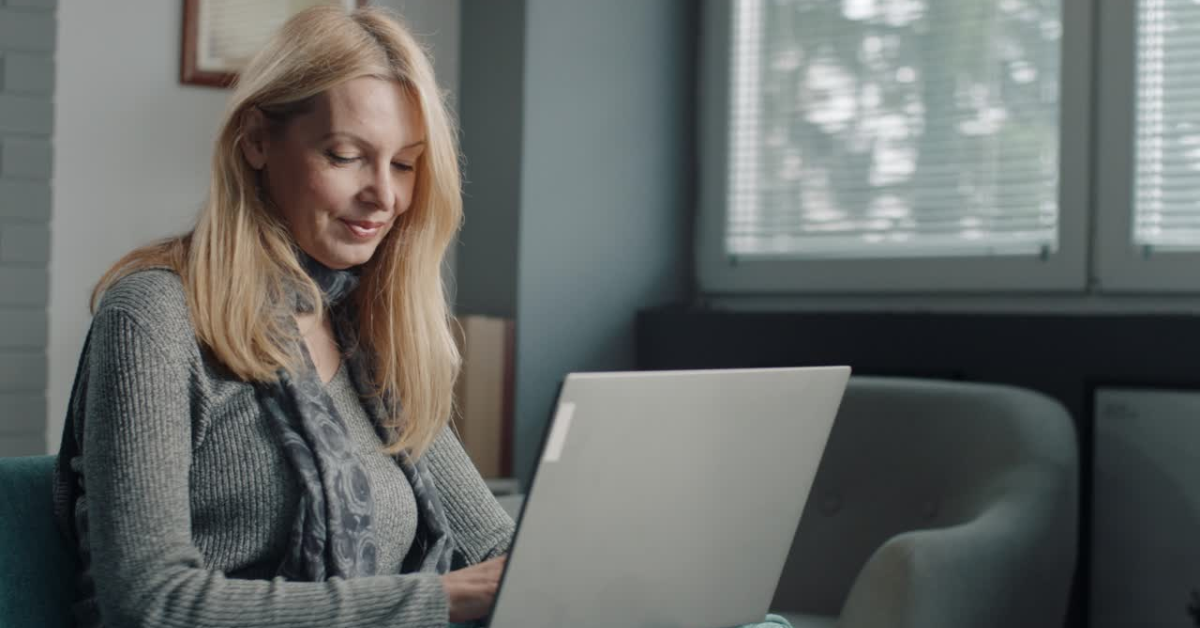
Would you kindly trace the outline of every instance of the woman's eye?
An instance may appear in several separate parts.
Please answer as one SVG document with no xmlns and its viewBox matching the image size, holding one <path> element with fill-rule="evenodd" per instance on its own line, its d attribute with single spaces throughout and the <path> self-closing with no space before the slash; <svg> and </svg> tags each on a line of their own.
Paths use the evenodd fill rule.
<svg viewBox="0 0 1200 628">
<path fill-rule="evenodd" d="M 393 167 L 398 170 L 402 172 L 409 172 L 413 170 L 413 165 L 410 164 L 393 162 Z"/>
<path fill-rule="evenodd" d="M 353 162 L 358 158 L 354 156 L 344 155 L 331 151 L 327 151 L 326 154 L 331 161 L 338 164 L 348 164 Z"/>
</svg>

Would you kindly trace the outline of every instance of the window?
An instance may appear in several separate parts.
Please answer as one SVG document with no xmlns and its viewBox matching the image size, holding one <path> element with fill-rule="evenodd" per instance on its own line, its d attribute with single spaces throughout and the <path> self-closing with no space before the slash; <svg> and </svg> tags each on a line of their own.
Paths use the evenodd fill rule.
<svg viewBox="0 0 1200 628">
<path fill-rule="evenodd" d="M 1200 251 L 1200 92 L 1200 5 L 1190 0 L 1141 0 L 1137 17 L 1135 174 L 1133 246 L 1162 251 Z"/>
<path fill-rule="evenodd" d="M 1057 250 L 1060 11 L 1059 0 L 950 2 L 851 0 L 741 0 L 734 5 L 730 185 L 726 223 L 726 250 L 737 257 L 911 257 L 997 255 L 1036 255 Z"/>
<path fill-rule="evenodd" d="M 1115 292 L 1194 292 L 1200 290 L 1200 6 L 1191 0 L 1138 0 L 1134 2 L 1104 3 L 1100 9 L 1099 34 L 1103 41 L 1097 61 L 1099 86 L 1095 105 L 1098 117 L 1096 185 L 1097 244 L 1095 276 L 1100 290 Z"/>
<path fill-rule="evenodd" d="M 1089 44 L 1090 6 L 1069 0 L 735 0 L 711 2 L 706 6 L 702 78 L 700 281 L 706 292 L 990 290 L 1081 290 L 1086 282 Z"/>
</svg>

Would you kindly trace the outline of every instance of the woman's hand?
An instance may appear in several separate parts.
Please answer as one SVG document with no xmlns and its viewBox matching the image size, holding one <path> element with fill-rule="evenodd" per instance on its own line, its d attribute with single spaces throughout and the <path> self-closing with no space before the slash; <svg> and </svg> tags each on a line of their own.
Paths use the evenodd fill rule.
<svg viewBox="0 0 1200 628">
<path fill-rule="evenodd" d="M 501 556 L 494 559 L 442 575 L 442 583 L 448 599 L 449 617 L 450 623 L 463 623 L 481 618 L 487 615 L 491 609 L 497 592 L 501 575 L 508 556 Z"/>
</svg>

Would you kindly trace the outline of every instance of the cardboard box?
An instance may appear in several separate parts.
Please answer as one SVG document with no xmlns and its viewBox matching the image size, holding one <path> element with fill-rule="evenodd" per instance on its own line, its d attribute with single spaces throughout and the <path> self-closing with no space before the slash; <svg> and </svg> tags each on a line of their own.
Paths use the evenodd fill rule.
<svg viewBox="0 0 1200 628">
<path fill-rule="evenodd" d="M 459 317 L 456 331 L 463 362 L 463 367 L 456 385 L 456 414 L 454 422 L 465 449 L 484 478 L 502 478 L 512 476 L 513 407 L 515 328 L 512 320 L 478 316 Z"/>
</svg>

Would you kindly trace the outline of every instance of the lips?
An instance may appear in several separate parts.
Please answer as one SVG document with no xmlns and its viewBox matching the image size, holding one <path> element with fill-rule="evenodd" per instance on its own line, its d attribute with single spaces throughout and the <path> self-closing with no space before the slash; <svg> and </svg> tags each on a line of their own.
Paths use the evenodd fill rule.
<svg viewBox="0 0 1200 628">
<path fill-rule="evenodd" d="M 355 236 L 359 238 L 369 238 L 375 236 L 386 223 L 381 222 L 363 221 L 354 221 L 341 218 L 341 222 L 346 225 L 350 232 Z"/>
</svg>

